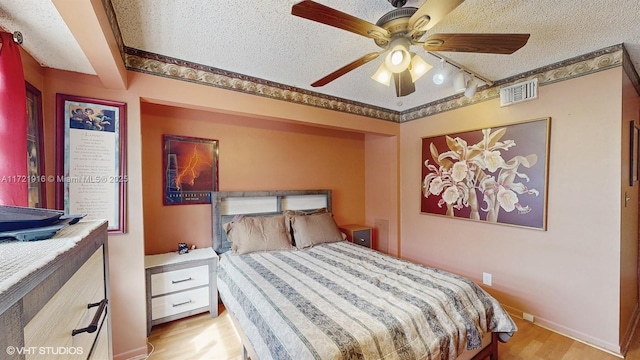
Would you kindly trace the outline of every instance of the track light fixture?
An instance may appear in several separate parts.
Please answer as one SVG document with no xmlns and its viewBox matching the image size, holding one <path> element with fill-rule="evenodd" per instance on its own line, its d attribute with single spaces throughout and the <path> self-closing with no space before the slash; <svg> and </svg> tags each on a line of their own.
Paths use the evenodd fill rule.
<svg viewBox="0 0 640 360">
<path fill-rule="evenodd" d="M 453 79 L 454 91 L 456 93 L 460 93 L 465 91 L 467 83 L 465 72 L 461 70 L 458 70 Z"/>
<path fill-rule="evenodd" d="M 446 63 L 458 69 L 458 71 L 455 75 L 453 80 L 454 90 L 455 93 L 464 93 L 464 97 L 470 98 L 474 96 L 479 85 L 479 80 L 488 86 L 492 86 L 493 82 L 460 65 L 444 56 L 438 53 L 428 52 L 432 55 L 440 59 L 442 66 Z M 436 73 L 434 76 L 434 83 L 439 85 L 445 81 L 443 77 L 441 83 L 436 82 L 441 78 L 436 78 L 440 73 Z"/>
<path fill-rule="evenodd" d="M 478 81 L 472 76 L 471 80 L 467 83 L 466 88 L 464 92 L 464 96 L 468 98 L 472 98 L 475 94 L 478 86 Z"/>
<path fill-rule="evenodd" d="M 446 61 L 445 60 L 441 58 L 441 62 L 440 60 L 441 65 L 439 70 L 433 75 L 433 81 L 436 85 L 440 85 L 444 83 L 449 74 L 449 71 L 445 66 Z"/>
</svg>

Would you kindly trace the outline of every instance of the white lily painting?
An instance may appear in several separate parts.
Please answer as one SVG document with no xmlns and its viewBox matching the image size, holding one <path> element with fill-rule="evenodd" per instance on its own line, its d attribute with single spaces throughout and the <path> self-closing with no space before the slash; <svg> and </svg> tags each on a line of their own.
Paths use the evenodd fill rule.
<svg viewBox="0 0 640 360">
<path fill-rule="evenodd" d="M 423 138 L 422 202 L 421 207 L 422 212 L 496 223 L 502 223 L 544 229 L 546 225 L 545 219 L 548 140 L 549 118 L 495 128 L 490 128 L 430 138 Z"/>
</svg>

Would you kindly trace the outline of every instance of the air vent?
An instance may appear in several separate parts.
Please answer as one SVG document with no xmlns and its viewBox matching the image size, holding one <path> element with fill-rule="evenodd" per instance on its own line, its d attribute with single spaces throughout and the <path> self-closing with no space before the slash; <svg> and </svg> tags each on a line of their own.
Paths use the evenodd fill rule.
<svg viewBox="0 0 640 360">
<path fill-rule="evenodd" d="M 501 107 L 506 106 L 525 101 L 530 100 L 537 98 L 537 85 L 538 81 L 537 78 L 532 79 L 532 80 L 513 85 L 506 87 L 500 89 L 500 103 Z"/>
</svg>

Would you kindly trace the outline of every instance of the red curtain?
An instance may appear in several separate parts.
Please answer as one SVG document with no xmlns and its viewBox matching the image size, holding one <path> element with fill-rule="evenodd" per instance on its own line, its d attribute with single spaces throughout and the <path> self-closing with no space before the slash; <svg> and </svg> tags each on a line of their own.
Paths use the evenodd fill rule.
<svg viewBox="0 0 640 360">
<path fill-rule="evenodd" d="M 12 34 L 0 31 L 0 37 L 2 44 L 0 51 L 0 204 L 5 205 L 28 206 L 27 159 L 27 149 L 26 88 L 19 46 L 13 40 Z"/>
</svg>

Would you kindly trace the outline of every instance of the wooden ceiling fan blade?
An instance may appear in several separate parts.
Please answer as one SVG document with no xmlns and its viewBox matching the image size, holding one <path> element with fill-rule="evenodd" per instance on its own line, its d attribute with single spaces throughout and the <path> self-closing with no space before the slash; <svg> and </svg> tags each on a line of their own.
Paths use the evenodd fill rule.
<svg viewBox="0 0 640 360">
<path fill-rule="evenodd" d="M 305 0 L 301 2 L 293 5 L 291 13 L 296 16 L 321 23 L 355 33 L 369 38 L 376 39 L 389 40 L 390 35 L 389 31 L 374 24 L 310 0 Z"/>
<path fill-rule="evenodd" d="M 380 53 L 374 52 L 375 53 L 370 53 L 348 64 L 324 77 L 315 82 L 310 85 L 313 87 L 321 87 L 353 70 L 377 58 Z"/>
<path fill-rule="evenodd" d="M 394 73 L 393 75 L 397 97 L 402 97 L 410 94 L 415 92 L 415 85 L 412 79 L 411 74 L 409 70 L 404 71 L 399 73 Z"/>
<path fill-rule="evenodd" d="M 440 21 L 449 13 L 462 3 L 465 1 L 463 0 L 427 0 L 411 17 L 409 20 L 409 29 L 414 29 L 422 31 L 429 30 Z"/>
<path fill-rule="evenodd" d="M 425 50 L 430 51 L 459 52 L 492 53 L 497 54 L 512 54 L 526 44 L 531 34 L 435 34 L 428 37 L 423 44 Z"/>
</svg>

